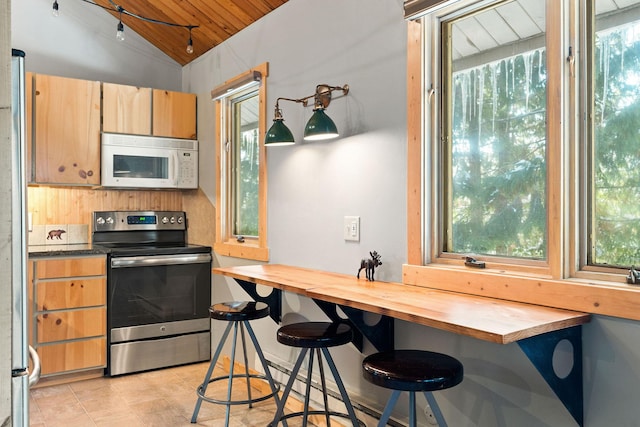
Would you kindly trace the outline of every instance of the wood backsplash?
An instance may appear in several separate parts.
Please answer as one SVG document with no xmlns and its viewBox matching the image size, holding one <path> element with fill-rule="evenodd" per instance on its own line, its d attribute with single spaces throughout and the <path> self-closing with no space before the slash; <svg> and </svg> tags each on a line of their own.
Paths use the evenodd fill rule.
<svg viewBox="0 0 640 427">
<path fill-rule="evenodd" d="M 41 186 L 28 188 L 28 211 L 32 213 L 32 220 L 34 225 L 47 224 L 88 224 L 91 231 L 92 212 L 96 211 L 109 210 L 186 210 L 189 223 L 188 237 L 190 243 L 213 245 L 214 239 L 214 231 L 215 211 L 213 205 L 201 190 L 185 191 L 106 190 L 83 187 L 52 187 Z"/>
</svg>

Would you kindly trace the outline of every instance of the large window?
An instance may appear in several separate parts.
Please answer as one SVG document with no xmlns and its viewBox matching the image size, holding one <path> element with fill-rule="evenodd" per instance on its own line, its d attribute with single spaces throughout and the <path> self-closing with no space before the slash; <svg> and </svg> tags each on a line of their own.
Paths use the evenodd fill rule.
<svg viewBox="0 0 640 427">
<path fill-rule="evenodd" d="M 264 145 L 266 89 L 267 63 L 240 75 L 223 85 L 220 90 L 214 89 L 213 93 L 220 93 L 216 98 L 216 158 L 217 176 L 216 209 L 216 242 L 214 246 L 216 253 L 229 256 L 266 261 L 269 255 L 266 245 L 266 162 Z"/>
<path fill-rule="evenodd" d="M 640 304 L 640 287 L 627 284 L 630 267 L 640 265 L 640 212 L 636 202 L 640 197 L 640 0 L 612 1 L 588 0 L 415 0 L 405 2 L 410 21 L 408 25 L 408 261 L 403 270 L 404 281 L 458 291 L 639 319 L 635 305 Z M 481 262 L 468 263 L 470 256 Z M 428 8 L 417 12 L 416 5 Z"/>
<path fill-rule="evenodd" d="M 443 253 L 475 254 L 538 259 L 546 259 L 546 61 L 544 43 L 544 0 L 529 0 L 525 3 L 510 1 L 443 21 L 443 103 L 446 107 L 443 131 L 445 167 L 442 171 L 445 184 L 444 203 Z M 512 26 L 507 17 L 524 19 L 523 26 Z M 536 21 L 527 12 L 525 6 L 538 12 Z"/>
<path fill-rule="evenodd" d="M 258 115 L 259 107 L 259 98 L 257 90 L 250 90 L 245 96 L 234 97 L 231 101 L 231 116 L 229 120 L 231 124 L 231 143 L 228 148 L 230 160 L 230 191 L 233 196 L 230 207 L 232 236 L 236 238 L 257 238 L 259 234 L 259 195 L 258 191 L 260 162 L 259 157 L 260 148 Z"/>
<path fill-rule="evenodd" d="M 591 198 L 590 225 L 590 240 L 587 265 L 629 267 L 640 262 L 640 211 L 638 203 L 640 199 L 640 1 L 621 9 L 613 3 L 595 1 L 596 16 L 592 34 L 593 55 L 590 62 L 592 83 L 589 102 L 592 142 L 590 153 L 590 176 L 589 191 Z"/>
</svg>

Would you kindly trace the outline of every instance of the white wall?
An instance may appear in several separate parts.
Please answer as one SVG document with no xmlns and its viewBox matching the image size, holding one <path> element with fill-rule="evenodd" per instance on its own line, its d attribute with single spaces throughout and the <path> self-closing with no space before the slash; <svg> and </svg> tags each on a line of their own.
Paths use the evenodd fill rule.
<svg viewBox="0 0 640 427">
<path fill-rule="evenodd" d="M 352 90 L 347 97 L 333 101 L 327 111 L 343 134 L 332 142 L 302 143 L 302 131 L 312 109 L 281 101 L 285 121 L 298 141 L 297 146 L 268 148 L 268 240 L 272 263 L 284 263 L 355 275 L 361 258 L 373 249 L 382 254 L 383 264 L 376 273 L 380 280 L 401 281 L 401 265 L 406 259 L 406 25 L 402 18 L 402 0 L 325 0 L 290 0 L 285 5 L 184 68 L 183 86 L 199 94 L 199 136 L 203 161 L 210 165 L 214 158 L 214 138 L 213 107 L 207 94 L 214 86 L 262 62 L 269 61 L 268 94 L 269 115 L 277 97 L 300 97 L 312 94 L 316 84 L 349 85 Z M 395 347 L 429 349 L 448 353 L 459 358 L 465 366 L 465 379 L 459 387 L 436 394 L 450 426 L 574 426 L 575 422 L 517 344 L 498 345 L 403 322 L 396 322 Z M 585 426 L 640 426 L 640 405 L 635 404 L 640 383 L 640 329 L 637 322 L 597 316 L 583 331 L 584 395 Z M 381 409 L 388 394 L 368 384 L 360 376 L 361 355 L 350 345 L 333 351 L 348 388 L 355 399 Z M 290 365 L 296 353 L 274 342 L 277 326 L 269 320 L 260 320 L 254 325 L 271 360 Z M 284 322 L 325 318 L 310 300 L 291 294 L 284 295 Z M 217 301 L 248 298 L 235 282 L 215 276 L 213 299 Z M 345 214 L 361 216 L 361 241 L 357 243 L 342 241 L 342 219 Z M 213 201 L 215 189 L 212 167 L 202 171 L 201 183 Z M 218 256 L 218 265 L 251 263 Z"/>
<path fill-rule="evenodd" d="M 172 90 L 181 90 L 181 66 L 131 30 L 125 26 L 125 41 L 119 42 L 115 36 L 118 20 L 99 7 L 80 1 L 59 1 L 59 17 L 52 16 L 52 0 L 11 0 L 11 23 L 12 47 L 26 52 L 26 71 L 67 77 Z"/>
</svg>

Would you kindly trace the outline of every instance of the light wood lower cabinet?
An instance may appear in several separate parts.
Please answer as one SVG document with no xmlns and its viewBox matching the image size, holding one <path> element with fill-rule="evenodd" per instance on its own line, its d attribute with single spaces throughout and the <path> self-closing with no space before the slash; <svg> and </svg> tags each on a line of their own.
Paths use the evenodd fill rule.
<svg viewBox="0 0 640 427">
<path fill-rule="evenodd" d="M 36 316 L 38 343 L 46 343 L 100 336 L 105 336 L 105 325 L 106 311 L 104 307 L 97 308 L 87 308 L 79 310 L 69 311 L 62 310 L 51 312 L 46 312 Z"/>
<path fill-rule="evenodd" d="M 30 262 L 32 285 L 30 292 L 30 341 L 40 356 L 43 377 L 106 367 L 106 260 L 104 255 L 98 256 L 37 258 Z"/>
<path fill-rule="evenodd" d="M 55 344 L 48 346 L 43 346 L 38 348 L 38 353 L 42 361 L 42 366 L 41 375 L 44 376 L 79 370 L 87 368 L 102 367 L 106 366 L 106 340 L 98 338 L 88 340 L 66 343 Z"/>
</svg>

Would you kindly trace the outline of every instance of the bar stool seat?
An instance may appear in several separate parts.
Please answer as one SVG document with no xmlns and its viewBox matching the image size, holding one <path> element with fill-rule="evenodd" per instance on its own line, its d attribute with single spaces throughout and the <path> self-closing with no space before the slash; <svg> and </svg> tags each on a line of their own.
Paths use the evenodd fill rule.
<svg viewBox="0 0 640 427">
<path fill-rule="evenodd" d="M 280 328 L 277 333 L 277 339 L 281 344 L 302 349 L 295 364 L 283 393 L 274 419 L 270 426 L 275 427 L 281 422 L 293 417 L 303 417 L 303 426 L 307 425 L 309 415 L 323 415 L 327 426 L 331 425 L 330 417 L 334 416 L 349 419 L 354 427 L 366 425 L 357 419 L 352 405 L 328 348 L 348 344 L 353 339 L 353 331 L 348 323 L 318 322 L 303 322 L 286 325 Z M 303 411 L 288 414 L 284 415 L 284 407 L 298 373 L 307 353 L 309 353 L 309 357 L 307 373 L 305 399 Z M 347 414 L 329 410 L 326 384 L 322 356 L 327 362 L 340 392 Z M 320 374 L 324 404 L 324 410 L 309 410 L 310 393 L 314 355 L 316 355 Z"/>
<path fill-rule="evenodd" d="M 210 319 L 229 322 L 220 340 L 203 381 L 196 390 L 198 397 L 190 423 L 196 423 L 202 400 L 212 403 L 226 405 L 225 426 L 229 426 L 230 406 L 235 405 L 248 404 L 251 409 L 253 403 L 263 401 L 273 397 L 277 406 L 279 402 L 278 393 L 280 387 L 273 380 L 268 366 L 254 332 L 248 321 L 267 317 L 270 313 L 269 305 L 261 302 L 243 301 L 234 301 L 215 304 L 209 308 Z M 228 337 L 232 327 L 234 328 L 230 369 L 228 375 L 211 378 L 215 366 Z M 245 328 L 249 335 L 266 374 L 250 374 L 249 369 L 245 338 Z M 226 399 L 218 399 L 206 395 L 207 388 L 210 383 L 226 380 L 228 382 Z M 245 378 L 247 386 L 247 399 L 237 400 L 231 399 L 232 387 L 234 378 Z M 235 356 L 238 331 L 239 326 L 245 366 L 245 372 L 240 374 L 234 374 Z M 252 398 L 251 390 L 251 379 L 264 380 L 269 384 L 272 393 Z"/>
<path fill-rule="evenodd" d="M 412 427 L 416 426 L 415 392 L 423 392 L 429 404 L 440 427 L 447 426 L 431 392 L 457 386 L 463 379 L 463 365 L 456 359 L 450 356 L 435 352 L 416 350 L 394 350 L 372 354 L 363 360 L 363 377 L 373 384 L 386 388 L 394 390 L 386 405 L 378 426 L 385 426 L 402 390 L 410 392 L 409 425 Z"/>
</svg>

